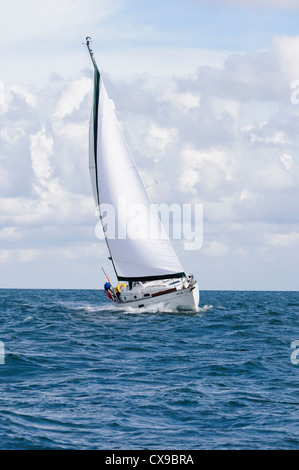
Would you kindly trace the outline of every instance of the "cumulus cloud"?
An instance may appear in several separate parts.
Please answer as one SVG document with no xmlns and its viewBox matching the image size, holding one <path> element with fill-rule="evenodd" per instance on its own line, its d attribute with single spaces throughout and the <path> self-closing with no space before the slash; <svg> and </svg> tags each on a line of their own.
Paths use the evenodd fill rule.
<svg viewBox="0 0 299 470">
<path fill-rule="evenodd" d="M 295 58 L 292 51 L 296 49 L 297 37 L 291 38 L 275 38 L 271 50 L 244 54 L 231 54 L 222 67 L 200 67 L 192 77 L 175 77 L 166 91 L 159 96 L 152 90 L 142 91 L 150 106 L 143 109 L 142 120 L 137 123 L 129 112 L 129 126 L 135 123 L 135 136 L 131 140 L 137 159 L 147 176 L 154 173 L 164 197 L 169 201 L 202 202 L 204 206 L 204 245 L 202 251 L 203 259 L 216 258 L 241 257 L 250 272 L 251 260 L 269 263 L 269 249 L 276 249 L 283 246 L 285 242 L 295 243 L 297 239 L 294 234 L 299 222 L 298 199 L 299 170 L 297 150 L 297 131 L 299 109 L 290 102 L 290 79 L 296 77 Z M 166 129 L 170 130 L 168 135 L 177 136 L 174 140 L 168 139 L 164 148 L 159 138 Z M 151 145 L 144 145 L 152 127 L 155 118 L 156 139 L 151 140 Z M 184 96 L 190 97 L 187 107 L 180 106 Z M 277 235 L 280 226 L 289 231 L 281 237 Z M 126 104 L 130 111 L 129 99 Z M 154 165 L 150 166 L 147 157 Z M 160 134 L 156 131 L 159 125 Z"/>
<path fill-rule="evenodd" d="M 69 81 L 57 80 L 57 77 L 50 80 L 46 88 L 42 89 L 11 84 L 1 87 L 4 95 L 0 108 L 1 129 L 0 134 L 0 180 L 1 184 L 0 205 L 0 261 L 7 266 L 19 264 L 24 265 L 51 263 L 56 259 L 56 263 L 65 262 L 91 262 L 89 245 L 82 243 L 82 227 L 88 227 L 93 249 L 95 244 L 94 226 L 96 221 L 90 188 L 87 151 L 89 110 L 88 81 L 85 76 L 79 76 Z M 79 239 L 74 236 L 78 233 Z"/>
<path fill-rule="evenodd" d="M 38 133 L 30 136 L 30 149 L 32 164 L 32 168 L 34 173 L 37 180 L 40 184 L 44 184 L 52 175 L 52 168 L 50 162 L 50 158 L 53 153 L 53 144 L 54 142 L 52 137 L 47 137 L 46 132 L 43 127 Z"/>
<path fill-rule="evenodd" d="M 280 234 L 282 233 L 268 235 L 266 238 L 269 243 L 270 244 L 275 247 L 292 247 L 299 244 L 299 233 L 297 232 L 290 232 L 292 233 Z"/>
<path fill-rule="evenodd" d="M 228 247 L 224 244 L 217 241 L 210 241 L 212 242 L 208 242 L 207 245 L 203 247 L 203 254 L 206 256 L 210 256 L 214 257 L 214 256 L 218 257 L 219 256 L 223 256 L 227 254 L 228 252 Z"/>
<path fill-rule="evenodd" d="M 202 260 L 218 259 L 222 262 L 232 256 L 241 258 L 245 266 L 253 258 L 266 261 L 270 249 L 297 246 L 299 217 L 298 208 L 298 194 L 299 172 L 297 137 L 299 121 L 299 108 L 290 101 L 290 80 L 298 78 L 294 61 L 298 38 L 276 38 L 268 51 L 230 55 L 222 66 L 200 66 L 193 75 L 173 76 L 169 81 L 161 80 L 148 74 L 114 80 L 108 77 L 106 84 L 115 103 L 120 121 L 135 159 L 154 202 L 179 203 L 198 202 L 204 205 L 204 244 L 202 250 Z M 94 228 L 96 221 L 88 170 L 88 127 L 91 99 L 91 79 L 84 74 L 77 74 L 68 80 L 53 75 L 43 90 L 30 85 L 3 84 L 0 88 L 0 181 L 1 185 L 0 206 L 1 263 L 52 263 L 54 258 L 72 262 L 97 260 L 96 246 L 104 250 L 100 242 L 94 243 Z M 200 253 L 191 259 L 178 242 L 182 260 L 186 259 L 196 269 Z M 81 242 L 76 243 L 76 234 Z M 89 231 L 82 233 L 82 227 Z"/>
</svg>

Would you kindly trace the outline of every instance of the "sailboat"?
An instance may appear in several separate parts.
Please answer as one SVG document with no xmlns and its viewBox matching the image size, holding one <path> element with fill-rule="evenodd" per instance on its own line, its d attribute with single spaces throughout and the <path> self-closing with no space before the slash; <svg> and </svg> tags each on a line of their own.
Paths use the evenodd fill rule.
<svg viewBox="0 0 299 470">
<path fill-rule="evenodd" d="M 110 260 L 112 264 L 118 284 L 115 288 L 106 274 L 105 290 L 108 298 L 117 306 L 126 307 L 146 308 L 160 303 L 168 309 L 178 309 L 198 310 L 199 298 L 199 286 L 192 274 L 186 274 L 173 248 L 143 183 L 116 116 L 114 105 L 108 95 L 91 47 L 91 38 L 86 36 L 86 43 L 94 68 L 93 97 L 89 131 L 89 168 L 95 204 L 102 224 Z M 114 217 L 105 217 L 108 208 L 112 208 Z M 133 220 L 127 215 L 134 214 Z"/>
</svg>

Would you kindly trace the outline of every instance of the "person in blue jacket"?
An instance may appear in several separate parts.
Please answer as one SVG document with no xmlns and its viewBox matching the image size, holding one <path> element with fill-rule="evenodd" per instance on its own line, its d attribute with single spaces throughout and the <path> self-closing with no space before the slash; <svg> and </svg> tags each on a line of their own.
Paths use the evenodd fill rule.
<svg viewBox="0 0 299 470">
<path fill-rule="evenodd" d="M 108 298 L 114 301 L 113 293 L 112 292 L 112 286 L 110 282 L 106 282 L 104 285 L 104 287 L 106 294 Z"/>
</svg>

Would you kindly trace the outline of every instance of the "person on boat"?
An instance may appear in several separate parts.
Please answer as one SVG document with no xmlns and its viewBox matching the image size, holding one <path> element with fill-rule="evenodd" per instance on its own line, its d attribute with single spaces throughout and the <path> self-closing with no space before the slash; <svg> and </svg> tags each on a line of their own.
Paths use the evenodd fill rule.
<svg viewBox="0 0 299 470">
<path fill-rule="evenodd" d="M 118 299 L 120 300 L 120 295 L 122 291 L 123 288 L 127 288 L 127 285 L 124 283 L 119 283 L 117 287 L 115 289 L 116 294 Z"/>
<path fill-rule="evenodd" d="M 107 297 L 113 301 L 115 301 L 113 294 L 112 287 L 111 283 L 110 282 L 106 282 L 104 286 L 104 287 Z"/>
<path fill-rule="evenodd" d="M 189 283 L 189 286 L 187 286 L 191 289 L 189 290 L 193 290 L 195 286 L 196 282 L 194 278 L 193 274 L 190 274 L 187 279 Z"/>
</svg>

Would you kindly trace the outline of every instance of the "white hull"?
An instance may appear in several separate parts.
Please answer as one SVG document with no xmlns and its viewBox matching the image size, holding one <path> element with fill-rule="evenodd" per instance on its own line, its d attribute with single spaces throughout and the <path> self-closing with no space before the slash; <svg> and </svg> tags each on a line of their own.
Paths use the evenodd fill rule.
<svg viewBox="0 0 299 470">
<path fill-rule="evenodd" d="M 132 301 L 121 303 L 117 303 L 118 306 L 129 306 L 135 308 L 144 308 L 151 307 L 158 304 L 162 304 L 160 305 L 167 310 L 175 310 L 179 309 L 186 310 L 192 310 L 197 311 L 199 303 L 199 289 L 197 285 L 191 292 L 189 289 L 180 290 L 173 293 L 165 294 L 161 296 L 155 298 L 151 298 Z"/>
<path fill-rule="evenodd" d="M 164 308 L 167 310 L 187 310 L 198 311 L 200 294 L 198 285 L 195 280 L 193 285 L 191 285 L 186 282 L 169 280 L 171 281 L 156 281 L 145 283 L 131 289 L 123 289 L 118 299 L 113 303 L 121 308 L 126 307 L 130 307 L 138 309 L 151 307 L 156 305 L 160 305 L 162 310 Z"/>
</svg>

